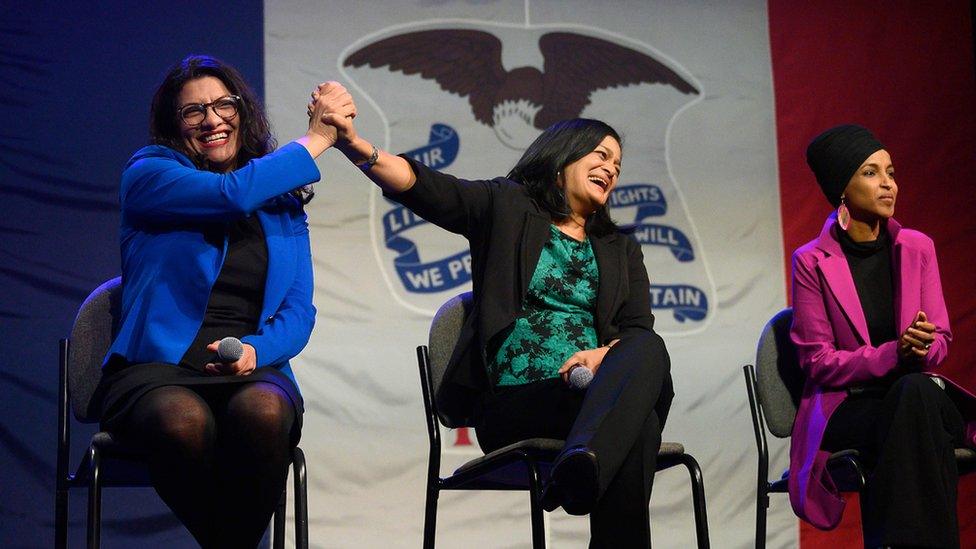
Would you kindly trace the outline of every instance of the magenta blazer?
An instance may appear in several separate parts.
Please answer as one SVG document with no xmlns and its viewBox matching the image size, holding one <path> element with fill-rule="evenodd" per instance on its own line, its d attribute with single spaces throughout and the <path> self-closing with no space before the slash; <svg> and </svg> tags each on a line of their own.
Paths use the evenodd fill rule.
<svg viewBox="0 0 976 549">
<path fill-rule="evenodd" d="M 789 491 L 792 507 L 799 517 L 822 529 L 834 528 L 842 518 L 845 502 L 826 471 L 826 461 L 830 454 L 820 448 L 826 425 L 833 412 L 847 396 L 846 388 L 882 377 L 898 366 L 897 341 L 886 342 L 877 347 L 871 346 L 868 328 L 847 261 L 836 235 L 835 212 L 826 221 L 819 237 L 796 250 L 792 260 L 794 317 L 791 333 L 806 380 L 792 431 L 790 457 Z M 892 240 L 892 259 L 896 329 L 898 333 L 905 330 L 920 309 L 937 328 L 934 341 L 925 359 L 923 371 L 934 372 L 946 359 L 951 335 L 933 242 L 921 232 L 902 228 L 893 218 L 886 224 Z M 976 446 L 976 418 L 967 417 L 967 441 Z M 965 400 L 976 397 L 947 379 L 947 389 Z"/>
</svg>

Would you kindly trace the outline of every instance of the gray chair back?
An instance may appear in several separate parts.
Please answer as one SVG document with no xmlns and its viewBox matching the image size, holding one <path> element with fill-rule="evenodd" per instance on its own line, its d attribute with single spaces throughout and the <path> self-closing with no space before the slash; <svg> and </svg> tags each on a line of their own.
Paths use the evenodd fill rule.
<svg viewBox="0 0 976 549">
<path fill-rule="evenodd" d="M 786 308 L 775 315 L 765 326 L 759 340 L 755 365 L 757 379 L 758 397 L 769 431 L 776 437 L 785 438 L 791 435 L 793 425 L 804 382 L 804 377 L 798 362 L 795 348 L 789 334 L 793 317 L 793 308 Z"/>
<path fill-rule="evenodd" d="M 460 337 L 463 325 L 473 305 L 473 297 L 471 292 L 465 292 L 450 299 L 441 306 L 433 318 L 430 329 L 428 343 L 429 363 L 433 394 L 432 399 L 438 392 L 444 377 L 445 371 Z M 446 427 L 458 427 L 455 421 L 438 411 L 438 418 Z"/>
<path fill-rule="evenodd" d="M 68 391 L 74 415 L 79 422 L 93 423 L 98 421 L 100 410 L 97 402 L 93 402 L 93 395 L 102 377 L 102 364 L 116 332 L 121 308 L 122 287 L 120 276 L 104 282 L 91 293 L 81 306 L 75 320 L 71 331 L 68 361 Z"/>
</svg>

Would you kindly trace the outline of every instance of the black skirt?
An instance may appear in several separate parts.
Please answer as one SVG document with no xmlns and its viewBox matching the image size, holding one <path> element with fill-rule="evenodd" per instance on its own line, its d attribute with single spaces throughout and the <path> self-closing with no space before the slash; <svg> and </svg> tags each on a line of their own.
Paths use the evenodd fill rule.
<svg viewBox="0 0 976 549">
<path fill-rule="evenodd" d="M 129 365 L 107 366 L 105 373 L 96 391 L 95 397 L 101 400 L 101 429 L 109 431 L 119 431 L 134 403 L 149 391 L 164 386 L 183 386 L 192 390 L 211 406 L 227 399 L 244 384 L 259 382 L 272 383 L 286 393 L 294 407 L 295 419 L 291 433 L 291 445 L 297 445 L 301 432 L 304 403 L 296 384 L 286 375 L 274 367 L 257 368 L 249 375 L 241 376 L 229 375 L 215 376 L 189 367 L 165 363 L 143 363 Z"/>
</svg>

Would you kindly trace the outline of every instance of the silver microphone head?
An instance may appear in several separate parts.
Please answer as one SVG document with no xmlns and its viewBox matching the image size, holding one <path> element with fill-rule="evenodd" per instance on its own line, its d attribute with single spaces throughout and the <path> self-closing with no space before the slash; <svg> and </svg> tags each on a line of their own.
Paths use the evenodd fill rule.
<svg viewBox="0 0 976 549">
<path fill-rule="evenodd" d="M 244 351 L 242 342 L 237 337 L 226 337 L 219 341 L 217 352 L 217 358 L 220 362 L 227 363 L 233 363 L 240 359 L 243 355 L 243 351 Z"/>
<path fill-rule="evenodd" d="M 592 381 L 594 375 L 592 371 L 584 366 L 580 365 L 576 365 L 569 371 L 569 383 L 574 389 L 581 390 L 586 390 Z"/>
</svg>

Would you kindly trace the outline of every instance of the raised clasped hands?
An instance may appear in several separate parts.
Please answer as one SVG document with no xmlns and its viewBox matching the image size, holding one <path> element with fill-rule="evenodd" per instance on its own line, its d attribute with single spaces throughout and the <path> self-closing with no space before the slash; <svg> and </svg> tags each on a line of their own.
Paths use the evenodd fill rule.
<svg viewBox="0 0 976 549">
<path fill-rule="evenodd" d="M 213 376 L 224 375 L 249 375 L 256 369 L 256 352 L 253 346 L 243 343 L 243 353 L 240 359 L 231 363 L 223 363 L 219 362 L 206 364 L 204 368 L 205 372 Z M 216 354 L 220 340 L 216 340 L 207 346 L 207 350 Z"/>
<path fill-rule="evenodd" d="M 935 334 L 936 326 L 927 321 L 927 317 L 924 311 L 919 311 L 911 324 L 903 331 L 898 340 L 898 354 L 901 359 L 914 362 L 920 362 L 928 354 L 932 344 L 935 340 Z"/>
<path fill-rule="evenodd" d="M 344 86 L 337 82 L 331 81 L 319 84 L 312 92 L 307 110 L 309 117 L 309 131 L 317 133 L 330 140 L 330 145 L 349 143 L 356 135 L 353 120 L 357 113 L 355 104 L 351 96 Z"/>
</svg>

